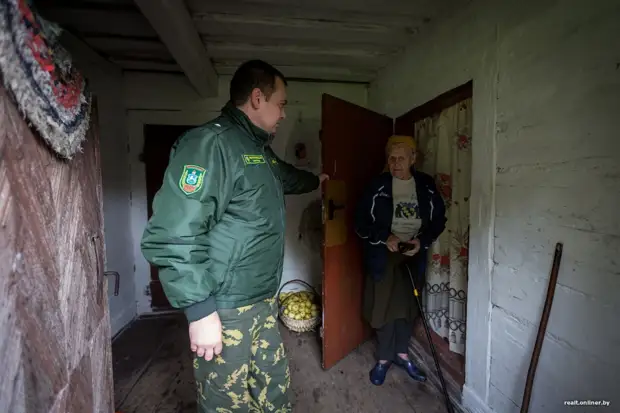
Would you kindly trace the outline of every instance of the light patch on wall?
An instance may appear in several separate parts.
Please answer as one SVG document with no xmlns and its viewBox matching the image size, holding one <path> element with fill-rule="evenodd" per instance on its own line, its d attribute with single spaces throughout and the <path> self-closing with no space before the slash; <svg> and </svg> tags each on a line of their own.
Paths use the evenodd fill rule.
<svg viewBox="0 0 620 413">
<path fill-rule="evenodd" d="M 318 201 L 319 206 L 318 217 L 320 223 L 320 189 L 311 193 L 299 195 L 289 195 L 286 199 L 286 212 L 287 220 L 284 265 L 282 283 L 295 279 L 300 279 L 316 287 L 320 283 L 322 262 L 320 253 L 321 237 L 317 236 L 316 219 L 316 206 L 312 207 Z M 320 128 L 320 119 L 308 116 L 303 110 L 290 112 L 287 121 L 281 126 L 277 136 L 272 145 L 277 154 L 285 161 L 300 169 L 309 171 L 316 174 L 320 173 L 321 167 L 319 132 Z M 298 159 L 296 151 L 302 143 L 305 151 L 303 159 Z M 308 210 L 314 209 L 314 213 Z"/>
<path fill-rule="evenodd" d="M 287 142 L 285 158 L 297 168 L 307 170 L 316 173 L 320 173 L 320 142 L 318 136 L 320 125 L 318 119 L 302 119 L 302 115 L 300 111 L 300 115 L 294 124 L 291 132 L 289 141 Z"/>
<path fill-rule="evenodd" d="M 298 238 L 309 250 L 316 254 L 320 254 L 323 238 L 322 207 L 322 199 L 315 199 L 307 204 L 307 206 L 303 209 L 298 230 L 299 234 Z"/>
</svg>

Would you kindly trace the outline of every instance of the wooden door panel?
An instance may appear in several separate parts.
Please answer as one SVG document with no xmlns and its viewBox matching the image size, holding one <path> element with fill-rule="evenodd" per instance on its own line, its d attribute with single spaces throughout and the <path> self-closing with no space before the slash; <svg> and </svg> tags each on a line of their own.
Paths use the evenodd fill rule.
<svg viewBox="0 0 620 413">
<path fill-rule="evenodd" d="M 323 257 L 323 367 L 327 369 L 331 367 L 370 337 L 371 330 L 362 318 L 362 303 L 364 280 L 362 267 L 361 244 L 354 231 L 354 211 L 363 190 L 370 180 L 383 169 L 385 160 L 384 151 L 385 144 L 393 129 L 393 119 L 329 95 L 323 95 L 322 106 L 322 156 L 323 170 L 330 175 L 330 182 L 323 186 L 324 234 L 330 238 L 324 240 Z M 330 199 L 337 209 L 330 215 Z M 347 192 L 338 196 L 332 193 L 337 190 Z M 338 234 L 343 227 L 347 234 Z"/>
<path fill-rule="evenodd" d="M 0 151 L 2 158 L 0 165 L 0 298 L 0 360 L 3 370 L 0 380 L 0 411 L 16 413 L 33 412 L 111 412 L 113 407 L 109 316 L 107 299 L 102 294 L 107 290 L 103 274 L 103 260 L 104 254 L 101 182 L 96 107 L 93 111 L 91 126 L 81 152 L 71 161 L 59 160 L 28 127 L 4 89 L 0 87 Z"/>
</svg>

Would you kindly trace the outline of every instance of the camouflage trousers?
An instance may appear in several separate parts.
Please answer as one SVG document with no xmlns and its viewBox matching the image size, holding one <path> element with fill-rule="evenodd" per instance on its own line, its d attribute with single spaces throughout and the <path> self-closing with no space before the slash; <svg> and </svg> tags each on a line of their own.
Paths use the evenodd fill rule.
<svg viewBox="0 0 620 413">
<path fill-rule="evenodd" d="M 221 354 L 210 361 L 200 358 L 195 358 L 193 364 L 198 393 L 198 413 L 240 413 L 251 412 L 264 413 L 268 412 L 281 413 L 292 413 L 292 407 L 289 400 L 290 374 L 288 362 L 277 323 L 277 306 L 273 298 L 249 306 L 233 309 L 218 310 L 222 325 L 223 350 Z"/>
</svg>

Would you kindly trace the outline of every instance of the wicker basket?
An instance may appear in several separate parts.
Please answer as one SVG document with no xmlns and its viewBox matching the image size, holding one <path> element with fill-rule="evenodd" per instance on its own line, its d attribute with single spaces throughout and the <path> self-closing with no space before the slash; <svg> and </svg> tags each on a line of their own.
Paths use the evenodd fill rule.
<svg viewBox="0 0 620 413">
<path fill-rule="evenodd" d="M 313 331 L 321 324 L 322 317 L 320 313 L 317 317 L 306 320 L 296 320 L 285 315 L 284 312 L 284 304 L 289 297 L 282 300 L 280 298 L 282 290 L 285 286 L 292 283 L 304 284 L 305 288 L 313 293 L 313 302 L 318 304 L 320 297 L 316 290 L 310 285 L 302 280 L 296 279 L 284 283 L 280 288 L 277 295 L 277 300 L 279 312 L 279 316 L 283 323 L 289 330 L 299 333 Z"/>
</svg>

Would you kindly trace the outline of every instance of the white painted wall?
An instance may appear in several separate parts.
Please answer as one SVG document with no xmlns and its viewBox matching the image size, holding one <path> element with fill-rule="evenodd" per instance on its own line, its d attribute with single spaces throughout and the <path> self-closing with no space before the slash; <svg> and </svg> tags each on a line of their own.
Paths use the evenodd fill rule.
<svg viewBox="0 0 620 413">
<path fill-rule="evenodd" d="M 422 35 L 399 60 L 386 67 L 369 91 L 369 107 L 395 117 L 473 78 L 474 84 L 473 176 L 472 181 L 470 267 L 466 368 L 463 402 L 473 412 L 519 412 L 527 371 L 543 305 L 555 242 L 564 242 L 564 253 L 553 307 L 535 380 L 530 412 L 594 411 L 595 407 L 567 407 L 563 400 L 613 400 L 611 410 L 616 411 L 620 362 L 620 331 L 617 320 L 620 285 L 620 218 L 615 210 L 620 200 L 620 142 L 616 136 L 620 127 L 620 3 L 616 0 L 499 2 L 482 0 L 473 2 L 467 9 Z"/>
<path fill-rule="evenodd" d="M 114 296 L 114 277 L 108 278 L 108 291 L 111 327 L 113 336 L 136 316 L 136 296 L 133 278 L 133 266 L 134 262 L 130 229 L 130 187 L 126 129 L 124 121 L 125 117 L 122 88 L 122 76 L 120 68 L 99 57 L 74 39 L 70 37 L 63 38 L 63 42 L 70 52 L 83 74 L 87 77 L 91 89 L 97 101 L 102 172 L 105 249 L 106 271 L 117 271 L 120 275 L 120 287 L 118 296 Z"/>
<path fill-rule="evenodd" d="M 150 297 L 145 294 L 149 279 L 149 267 L 140 250 L 140 241 L 147 219 L 147 212 L 144 165 L 138 158 L 144 144 L 143 125 L 148 124 L 198 125 L 216 117 L 227 100 L 230 77 L 221 77 L 219 98 L 203 99 L 197 95 L 183 76 L 164 74 L 152 74 L 129 72 L 124 74 L 124 100 L 127 111 L 130 152 L 132 202 L 131 213 L 133 248 L 135 263 L 135 281 L 139 314 L 151 312 Z M 320 146 L 318 138 L 321 114 L 321 96 L 325 92 L 360 105 L 366 106 L 367 89 L 365 85 L 348 84 L 291 82 L 288 88 L 289 104 L 287 108 L 287 119 L 281 126 L 273 146 L 276 153 L 291 163 L 290 148 L 301 135 L 308 144 L 314 143 L 315 167 L 312 172 L 320 173 Z M 287 223 L 283 283 L 292 279 L 301 279 L 317 286 L 321 278 L 321 263 L 319 246 L 306 238 L 299 239 L 299 223 L 304 208 L 310 203 L 320 198 L 320 189 L 310 194 L 287 196 Z"/>
</svg>

